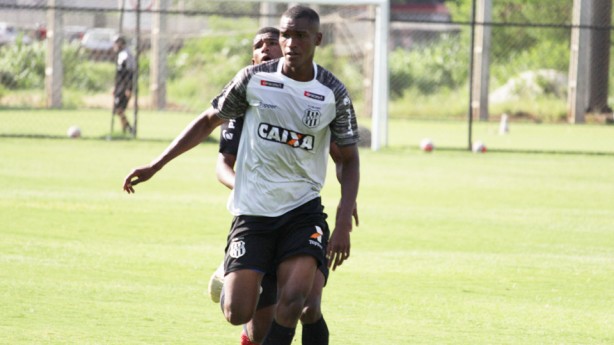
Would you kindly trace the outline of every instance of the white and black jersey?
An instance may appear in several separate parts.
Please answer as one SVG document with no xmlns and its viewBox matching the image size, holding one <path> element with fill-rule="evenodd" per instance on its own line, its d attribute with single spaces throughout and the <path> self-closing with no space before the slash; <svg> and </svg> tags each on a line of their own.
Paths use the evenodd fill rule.
<svg viewBox="0 0 614 345">
<path fill-rule="evenodd" d="M 134 57 L 128 49 L 124 48 L 118 53 L 116 63 L 115 86 L 115 95 L 122 95 L 128 90 L 132 90 L 133 86 L 133 76 L 136 69 L 136 62 Z"/>
<path fill-rule="evenodd" d="M 352 145 L 358 142 L 358 134 L 356 118 L 351 100 L 344 85 L 330 72 L 314 63 L 315 78 L 307 82 L 300 82 L 287 77 L 280 72 L 284 62 L 283 58 L 244 68 L 235 77 L 212 102 L 212 106 L 219 111 L 219 117 L 230 119 L 245 116 L 237 156 L 235 185 L 229 204 L 229 210 L 234 215 L 252 215 L 272 217 L 281 215 L 318 197 L 325 180 L 331 137 L 340 146 Z"/>
</svg>

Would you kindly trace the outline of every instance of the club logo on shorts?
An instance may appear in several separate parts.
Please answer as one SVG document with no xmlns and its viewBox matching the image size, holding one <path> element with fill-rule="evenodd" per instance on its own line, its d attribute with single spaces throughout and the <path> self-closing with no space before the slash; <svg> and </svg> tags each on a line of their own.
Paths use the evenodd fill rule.
<svg viewBox="0 0 614 345">
<path fill-rule="evenodd" d="M 322 239 L 323 233 L 322 229 L 318 226 L 316 224 L 315 228 L 316 232 L 313 233 L 310 237 L 309 242 L 310 244 L 318 247 L 321 249 L 323 249 L 322 244 Z"/>
<path fill-rule="evenodd" d="M 244 255 L 246 251 L 245 246 L 245 242 L 241 240 L 234 239 L 230 244 L 229 249 L 229 256 L 236 259 Z"/>
<path fill-rule="evenodd" d="M 304 113 L 302 120 L 305 125 L 310 128 L 313 128 L 318 126 L 320 122 L 321 114 L 319 110 L 313 109 L 306 109 Z"/>
</svg>

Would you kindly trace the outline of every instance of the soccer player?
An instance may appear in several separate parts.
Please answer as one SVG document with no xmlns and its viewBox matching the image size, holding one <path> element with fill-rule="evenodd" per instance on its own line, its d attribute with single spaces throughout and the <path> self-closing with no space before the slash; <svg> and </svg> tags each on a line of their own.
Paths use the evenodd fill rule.
<svg viewBox="0 0 614 345">
<path fill-rule="evenodd" d="M 278 297 L 274 320 L 262 345 L 287 345 L 291 343 L 306 300 L 311 290 L 318 266 L 327 262 L 334 270 L 350 256 L 350 235 L 359 182 L 358 130 L 354 110 L 345 86 L 331 73 L 313 62 L 316 47 L 321 43 L 318 14 L 306 6 L 295 6 L 284 12 L 280 25 L 283 58 L 243 68 L 212 102 L 212 106 L 191 123 L 169 146 L 161 155 L 149 164 L 135 169 L 124 180 L 123 190 L 134 194 L 134 185 L 148 180 L 168 162 L 197 145 L 225 120 L 244 116 L 244 126 L 237 156 L 235 184 L 228 209 L 234 216 L 226 250 L 224 294 L 222 304 L 225 317 L 231 324 L 240 325 L 250 321 L 256 309 L 262 279 L 267 272 L 275 272 L 277 277 Z M 343 168 L 341 174 L 341 196 L 334 230 L 330 236 L 320 196 L 325 177 L 331 134 L 338 147 Z"/>
<path fill-rule="evenodd" d="M 314 280 L 314 285 L 308 297 L 300 319 L 303 326 L 302 339 L 303 345 L 327 345 L 329 332 L 320 308 L 322 293 L 328 274 L 328 269 L 326 265 L 320 265 Z M 241 345 L 249 345 L 261 343 L 273 319 L 276 296 L 276 281 L 274 275 L 270 274 L 263 278 L 263 290 L 260 296 L 256 312 L 252 320 L 245 325 L 241 338 Z M 234 189 L 235 175 L 234 169 L 243 123 L 243 118 L 237 118 L 223 124 L 221 129 L 219 154 L 216 166 L 216 172 L 219 181 L 230 189 Z M 256 35 L 253 45 L 252 63 L 256 64 L 283 56 L 278 44 L 279 30 L 270 27 L 261 29 Z M 209 292 L 214 302 L 219 302 L 223 281 L 224 270 L 223 263 L 212 276 L 209 285 Z M 330 154 L 336 165 L 337 177 L 340 178 L 341 169 L 339 149 L 335 143 L 331 142 Z M 354 209 L 354 219 L 358 226 L 358 215 Z"/>
<path fill-rule="evenodd" d="M 114 99 L 113 114 L 119 116 L 122 126 L 123 132 L 133 134 L 133 129 L 125 115 L 125 111 L 132 94 L 133 82 L 133 77 L 136 67 L 136 62 L 134 57 L 128 48 L 126 40 L 123 36 L 117 36 L 114 41 L 113 49 L 117 56 L 116 62 L 115 83 L 113 94 Z"/>
<path fill-rule="evenodd" d="M 269 274 L 262 279 L 262 291 L 259 297 L 257 308 L 254 315 L 250 321 L 244 325 L 244 330 L 241 335 L 241 345 L 259 344 L 264 339 L 273 320 L 276 301 L 276 281 L 273 275 Z M 220 182 L 232 189 L 234 185 L 234 168 L 242 122 L 241 117 L 223 124 L 221 131 L 220 151 L 216 168 L 216 173 Z M 272 27 L 266 27 L 259 30 L 254 38 L 252 46 L 252 65 L 280 58 L 282 54 L 279 44 L 279 30 Z M 213 275 L 209 284 L 209 291 L 214 302 L 219 302 L 221 290 L 223 286 L 224 269 L 222 264 Z"/>
</svg>

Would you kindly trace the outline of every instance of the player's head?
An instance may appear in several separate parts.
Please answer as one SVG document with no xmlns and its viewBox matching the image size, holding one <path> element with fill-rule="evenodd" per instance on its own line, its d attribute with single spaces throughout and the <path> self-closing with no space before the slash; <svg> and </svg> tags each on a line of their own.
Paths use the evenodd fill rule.
<svg viewBox="0 0 614 345">
<path fill-rule="evenodd" d="M 252 48 L 252 64 L 258 64 L 267 61 L 280 58 L 282 54 L 281 48 L 279 44 L 279 29 L 272 27 L 264 27 L 259 30 L 254 38 Z"/>
<path fill-rule="evenodd" d="M 299 5 L 290 8 L 283 13 L 280 24 L 280 43 L 285 59 L 290 66 L 294 65 L 299 66 L 305 64 L 311 64 L 315 52 L 316 46 L 320 45 L 322 38 L 322 34 L 320 31 L 320 21 L 318 13 L 311 8 Z"/>
<path fill-rule="evenodd" d="M 117 52 L 121 50 L 126 46 L 127 42 L 125 37 L 120 35 L 117 35 L 114 39 L 113 49 Z"/>
</svg>

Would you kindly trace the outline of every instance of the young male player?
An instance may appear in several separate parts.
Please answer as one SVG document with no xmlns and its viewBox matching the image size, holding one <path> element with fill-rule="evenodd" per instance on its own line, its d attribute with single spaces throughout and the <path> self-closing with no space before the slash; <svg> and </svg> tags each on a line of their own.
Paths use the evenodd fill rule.
<svg viewBox="0 0 614 345">
<path fill-rule="evenodd" d="M 313 287 L 308 297 L 300 319 L 302 324 L 302 345 L 327 345 L 329 332 L 320 307 L 323 289 L 328 275 L 328 269 L 326 265 L 320 265 L 316 274 Z M 263 291 L 261 292 L 256 313 L 250 322 L 244 326 L 241 345 L 260 344 L 265 336 L 273 319 L 276 296 L 276 280 L 273 274 L 263 277 Z M 230 189 L 234 189 L 235 175 L 234 168 L 243 125 L 243 118 L 239 118 L 228 121 L 221 126 L 219 155 L 216 166 L 216 173 L 219 181 Z M 283 56 L 278 44 L 279 30 L 270 27 L 261 29 L 256 35 L 253 45 L 252 63 L 256 64 Z M 223 263 L 212 276 L 209 285 L 209 292 L 214 302 L 219 302 L 223 281 Z M 336 170 L 339 179 L 342 167 L 337 145 L 331 141 L 330 153 L 336 165 Z M 354 209 L 354 218 L 358 226 L 358 215 Z"/>
<path fill-rule="evenodd" d="M 257 308 L 251 320 L 246 324 L 241 335 L 241 345 L 249 345 L 261 343 L 268 331 L 274 316 L 276 301 L 276 281 L 273 275 L 269 274 L 262 279 L 262 291 L 259 297 Z M 241 117 L 223 124 L 221 130 L 220 153 L 216 167 L 216 173 L 220 182 L 230 188 L 234 188 L 234 168 L 242 122 Z M 279 44 L 279 30 L 272 27 L 266 27 L 259 30 L 254 38 L 252 46 L 252 65 L 280 58 L 282 54 Z M 213 275 L 209 284 L 209 291 L 214 302 L 219 302 L 221 290 L 223 286 L 224 269 L 222 264 Z"/>
<path fill-rule="evenodd" d="M 318 265 L 328 262 L 334 269 L 349 257 L 352 215 L 358 191 L 359 177 L 358 135 L 356 119 L 351 101 L 343 84 L 328 71 L 313 62 L 316 47 L 321 43 L 322 35 L 319 31 L 319 15 L 306 6 L 294 6 L 283 14 L 280 27 L 283 58 L 244 68 L 237 75 L 212 102 L 212 106 L 188 126 L 159 157 L 149 164 L 135 169 L 125 178 L 123 188 L 127 193 L 134 193 L 134 185 L 149 179 L 172 159 L 197 145 L 225 120 L 245 116 L 237 157 L 235 186 L 228 209 L 235 215 L 226 250 L 223 310 L 228 322 L 237 325 L 248 323 L 255 311 L 264 273 L 276 271 L 278 286 L 278 300 L 273 323 L 263 344 L 287 345 L 291 343 L 307 297 L 311 290 Z M 334 230 L 328 244 L 329 232 L 319 194 L 324 182 L 331 134 L 338 145 L 343 167 L 341 174 L 341 196 Z"/>
</svg>

